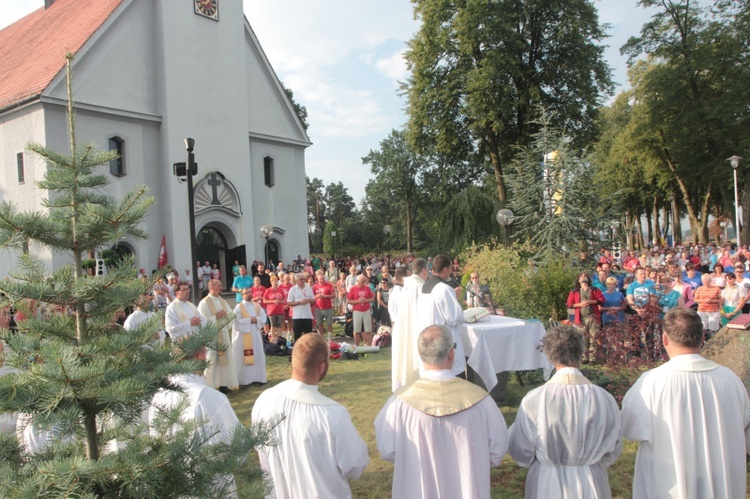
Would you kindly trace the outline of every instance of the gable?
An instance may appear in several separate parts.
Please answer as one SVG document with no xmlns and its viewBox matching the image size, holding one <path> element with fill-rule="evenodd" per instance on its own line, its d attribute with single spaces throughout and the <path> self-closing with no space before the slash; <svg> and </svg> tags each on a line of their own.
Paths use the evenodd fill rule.
<svg viewBox="0 0 750 499">
<path fill-rule="evenodd" d="M 307 146 L 311 143 L 279 81 L 249 24 L 246 19 L 245 25 L 246 33 L 246 50 L 245 54 L 246 68 L 249 133 L 284 139 Z"/>
</svg>

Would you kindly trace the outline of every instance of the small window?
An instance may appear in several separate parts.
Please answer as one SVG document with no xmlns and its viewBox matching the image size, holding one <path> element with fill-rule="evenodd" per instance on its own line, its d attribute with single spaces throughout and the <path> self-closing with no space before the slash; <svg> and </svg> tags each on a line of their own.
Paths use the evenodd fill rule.
<svg viewBox="0 0 750 499">
<path fill-rule="evenodd" d="M 272 157 L 268 156 L 264 158 L 264 175 L 265 185 L 272 188 L 275 184 L 274 167 L 274 161 Z"/>
<path fill-rule="evenodd" d="M 124 140 L 119 137 L 111 137 L 109 140 L 109 151 L 117 151 L 118 157 L 110 161 L 110 173 L 114 176 L 121 177 L 126 175 L 125 168 L 124 145 Z"/>
<path fill-rule="evenodd" d="M 18 184 L 24 184 L 25 182 L 24 155 L 24 152 L 18 152 L 17 155 L 17 166 Z"/>
</svg>

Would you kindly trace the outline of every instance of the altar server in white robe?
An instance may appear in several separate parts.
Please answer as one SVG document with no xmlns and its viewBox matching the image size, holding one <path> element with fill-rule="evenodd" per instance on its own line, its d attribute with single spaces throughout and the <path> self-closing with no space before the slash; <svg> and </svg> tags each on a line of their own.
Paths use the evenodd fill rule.
<svg viewBox="0 0 750 499">
<path fill-rule="evenodd" d="M 296 341 L 292 353 L 292 374 L 290 379 L 264 391 L 258 398 L 253 407 L 251 416 L 253 424 L 269 425 L 277 445 L 257 448 L 262 469 L 269 474 L 272 480 L 273 492 L 267 497 L 284 498 L 351 498 L 349 480 L 359 478 L 369 461 L 367 446 L 357 432 L 346 408 L 318 392 L 318 384 L 326 375 L 329 364 L 329 349 L 324 337 L 317 334 L 305 334 Z"/>
<path fill-rule="evenodd" d="M 382 459 L 395 463 L 392 490 L 392 498 L 490 498 L 490 469 L 500 464 L 508 448 L 508 434 L 504 418 L 494 401 L 485 390 L 453 375 L 450 370 L 455 352 L 453 337 L 448 327 L 435 325 L 427 328 L 419 335 L 418 344 L 419 352 L 425 367 L 425 374 L 415 382 L 395 392 L 386 403 L 375 420 L 376 443 Z"/>
<path fill-rule="evenodd" d="M 422 329 L 418 329 L 417 310 L 417 301 L 421 293 L 422 286 L 428 277 L 427 262 L 420 257 L 412 261 L 410 265 L 412 275 L 405 278 L 403 287 L 397 298 L 392 298 L 389 302 L 389 308 L 391 303 L 397 303 L 397 312 L 390 317 L 395 317 L 395 323 L 392 332 L 393 342 L 392 349 L 392 392 L 415 381 L 419 378 L 418 363 L 417 338 Z"/>
<path fill-rule="evenodd" d="M 450 371 L 455 375 L 465 375 L 466 363 L 460 332 L 460 327 L 464 322 L 463 309 L 458 298 L 456 289 L 452 288 L 447 282 L 451 272 L 451 261 L 446 255 L 438 255 L 434 258 L 432 275 L 427 279 L 422 287 L 417 303 L 417 330 L 421 331 L 432 324 L 443 325 L 449 328 L 452 333 L 456 347 L 453 366 Z M 424 367 L 420 359 L 418 368 L 420 376 L 424 376 Z"/>
<path fill-rule="evenodd" d="M 141 295 L 140 299 L 136 305 L 135 309 L 126 319 L 122 327 L 127 331 L 133 331 L 148 321 L 157 314 L 147 311 L 151 300 L 151 295 Z M 163 329 L 161 329 L 154 334 L 154 338 L 159 340 L 160 343 L 163 343 L 165 339 L 165 334 Z"/>
<path fill-rule="evenodd" d="M 168 306 L 165 312 L 165 329 L 169 334 L 173 341 L 188 336 L 206 324 L 207 320 L 199 313 L 197 307 L 189 301 L 190 289 L 187 283 L 178 283 L 175 289 L 176 298 Z"/>
<path fill-rule="evenodd" d="M 197 375 L 185 374 L 171 376 L 169 380 L 183 390 L 179 391 L 161 389 L 153 397 L 150 405 L 144 415 L 153 436 L 158 436 L 153 424 L 159 410 L 167 410 L 176 407 L 182 402 L 183 398 L 187 398 L 187 403 L 180 416 L 180 421 L 184 423 L 195 421 L 202 422 L 197 430 L 203 438 L 207 439 L 206 444 L 211 445 L 221 443 L 229 443 L 235 427 L 240 423 L 226 395 L 206 385 L 204 377 Z M 233 477 L 227 477 L 230 493 L 222 496 L 232 498 L 237 497 Z M 177 429 L 173 427 L 172 432 Z"/>
<path fill-rule="evenodd" d="M 207 358 L 209 366 L 204 373 L 207 385 L 217 389 L 224 387 L 234 390 L 238 388 L 238 381 L 236 364 L 232 353 L 230 332 L 232 324 L 228 324 L 218 331 L 218 343 L 228 348 L 222 351 L 207 349 Z M 207 318 L 209 323 L 214 324 L 232 314 L 232 309 L 226 301 L 221 297 L 222 285 L 221 280 L 211 280 L 208 284 L 208 295 L 199 302 L 198 309 L 201 315 Z"/>
<path fill-rule="evenodd" d="M 746 498 L 746 454 L 750 446 L 750 401 L 743 383 L 731 370 L 704 358 L 699 354 L 704 335 L 701 319 L 692 309 L 674 308 L 666 314 L 663 321 L 662 343 L 670 358 L 668 362 L 643 374 L 631 388 L 623 399 L 621 414 L 624 438 L 639 443 L 633 485 L 633 498 Z"/>
<path fill-rule="evenodd" d="M 530 468 L 526 479 L 525 498 L 574 497 L 578 499 L 611 498 L 607 469 L 622 453 L 622 441 L 619 409 L 615 400 L 607 391 L 591 383 L 577 368 L 584 350 L 582 334 L 574 326 L 561 326 L 549 331 L 543 339 L 544 353 L 556 369 L 556 374 L 542 386 L 531 391 L 522 400 L 514 423 L 510 429 L 510 454 L 520 466 Z"/>
<path fill-rule="evenodd" d="M 266 314 L 262 307 L 252 300 L 252 290 L 245 287 L 242 291 L 243 301 L 236 305 L 234 310 L 235 318 L 232 333 L 232 348 L 239 385 L 244 386 L 255 382 L 260 383 L 267 383 L 266 364 L 263 340 L 261 333 L 261 329 L 266 322 Z"/>
</svg>

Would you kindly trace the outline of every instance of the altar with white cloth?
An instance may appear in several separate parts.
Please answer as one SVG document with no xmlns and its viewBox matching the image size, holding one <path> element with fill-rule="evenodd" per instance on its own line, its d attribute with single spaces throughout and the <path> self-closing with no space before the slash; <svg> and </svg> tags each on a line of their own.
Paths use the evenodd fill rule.
<svg viewBox="0 0 750 499">
<path fill-rule="evenodd" d="M 491 315 L 474 323 L 461 325 L 461 335 L 464 351 L 468 358 L 467 364 L 475 371 L 488 391 L 492 390 L 498 382 L 497 373 L 528 370 L 543 369 L 544 379 L 548 379 L 553 367 L 541 350 L 541 341 L 546 332 L 544 326 L 539 322 Z"/>
</svg>

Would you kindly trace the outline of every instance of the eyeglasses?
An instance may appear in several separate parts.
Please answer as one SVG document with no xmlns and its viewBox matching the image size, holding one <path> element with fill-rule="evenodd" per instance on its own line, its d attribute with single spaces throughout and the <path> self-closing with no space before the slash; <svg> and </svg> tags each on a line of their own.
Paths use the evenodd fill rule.
<svg viewBox="0 0 750 499">
<path fill-rule="evenodd" d="M 471 280 L 475 280 L 478 279 L 478 276 L 474 276 L 470 277 Z"/>
</svg>

